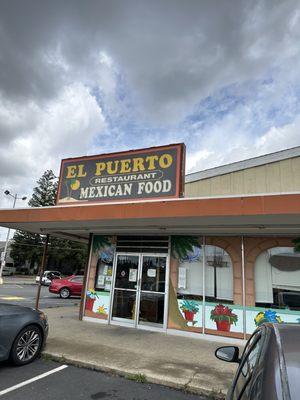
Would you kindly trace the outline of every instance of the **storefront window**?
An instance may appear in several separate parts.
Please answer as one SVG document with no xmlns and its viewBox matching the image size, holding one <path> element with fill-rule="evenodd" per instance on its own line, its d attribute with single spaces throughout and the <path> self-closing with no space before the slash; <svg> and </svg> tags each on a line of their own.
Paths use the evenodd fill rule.
<svg viewBox="0 0 300 400">
<path fill-rule="evenodd" d="M 205 296 L 208 301 L 224 301 L 232 302 L 233 298 L 233 281 L 232 264 L 230 256 L 226 251 L 219 247 L 207 245 L 205 247 L 206 260 L 205 273 Z M 201 300 L 203 295 L 203 247 L 196 247 L 194 246 L 192 251 L 188 253 L 186 257 L 180 260 L 178 271 L 178 295 L 186 296 L 189 295 Z"/>
<path fill-rule="evenodd" d="M 177 292 L 179 296 L 186 297 L 192 297 L 197 299 L 202 300 L 203 290 L 203 251 L 201 247 L 193 246 L 192 250 L 188 252 L 184 258 L 180 259 L 178 270 L 178 288 Z"/>
<path fill-rule="evenodd" d="M 173 259 L 171 261 L 171 272 L 177 266 L 178 270 L 177 289 L 177 299 L 178 307 L 176 311 L 173 307 L 172 292 L 171 290 L 170 297 L 171 322 L 176 328 L 199 332 L 215 333 L 215 331 L 230 332 L 235 332 L 239 334 L 242 330 L 243 313 L 241 305 L 233 305 L 233 265 L 230 255 L 223 249 L 217 246 L 201 244 L 203 238 L 187 237 L 182 236 L 175 239 L 172 246 L 173 250 L 177 248 L 180 250 L 172 252 Z M 203 321 L 205 324 L 203 328 Z"/>
<path fill-rule="evenodd" d="M 251 333 L 257 327 L 266 322 L 277 323 L 300 323 L 300 253 L 296 253 L 293 247 L 274 247 L 263 252 L 257 257 L 254 266 L 255 296 L 255 307 L 247 307 L 246 329 L 247 333 Z"/>
<path fill-rule="evenodd" d="M 85 316 L 108 320 L 110 302 L 110 295 L 112 284 L 112 277 L 113 263 L 116 245 L 116 238 L 111 236 L 94 235 L 93 238 L 90 264 L 88 280 L 88 286 L 86 294 L 85 309 Z"/>
<path fill-rule="evenodd" d="M 190 330 L 200 332 L 202 325 L 203 277 L 203 260 L 202 237 L 188 236 L 172 236 L 171 241 L 170 279 L 169 290 L 169 327 L 180 329 Z"/>
<path fill-rule="evenodd" d="M 293 248 L 289 247 L 276 247 L 263 252 L 257 258 L 255 264 L 255 300 L 257 306 L 277 308 L 300 311 L 300 253 L 295 253 Z"/>
<path fill-rule="evenodd" d="M 213 301 L 217 302 L 221 301 L 232 302 L 233 298 L 233 275 L 232 262 L 230 257 L 228 253 L 223 249 L 219 247 L 215 246 L 207 245 L 205 248 L 206 259 L 205 282 L 205 293 L 207 301 Z"/>
<path fill-rule="evenodd" d="M 205 259 L 206 257 L 205 269 L 205 333 L 217 333 L 223 335 L 242 335 L 243 329 L 243 312 L 241 304 L 234 304 L 233 291 L 233 265 L 232 260 L 227 251 L 220 247 L 212 245 L 205 245 Z"/>
</svg>

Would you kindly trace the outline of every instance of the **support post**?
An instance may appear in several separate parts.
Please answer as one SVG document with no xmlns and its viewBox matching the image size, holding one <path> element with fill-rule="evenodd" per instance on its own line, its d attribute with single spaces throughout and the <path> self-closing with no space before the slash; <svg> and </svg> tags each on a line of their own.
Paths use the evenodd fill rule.
<svg viewBox="0 0 300 400">
<path fill-rule="evenodd" d="M 5 267 L 6 263 L 6 257 L 8 245 L 10 232 L 10 229 L 8 229 L 5 245 L 4 251 L 2 255 L 0 271 L 0 285 L 3 284 L 3 280 L 2 276 L 3 272 L 3 268 Z"/>
<path fill-rule="evenodd" d="M 83 318 L 84 309 L 87 286 L 89 270 L 90 262 L 91 258 L 92 248 L 93 235 L 94 234 L 90 233 L 89 238 L 88 248 L 88 252 L 87 261 L 84 273 L 83 283 L 83 287 L 81 295 L 80 307 L 79 314 L 79 320 L 82 320 Z"/>
<path fill-rule="evenodd" d="M 242 296 L 243 316 L 243 337 L 245 341 L 246 339 L 246 296 L 245 289 L 246 291 L 245 276 L 245 263 L 244 244 L 244 238 L 245 237 L 241 236 L 241 251 L 242 271 Z"/>
<path fill-rule="evenodd" d="M 2 276 L 3 272 L 3 268 L 4 268 L 6 264 L 6 260 L 8 244 L 9 240 L 10 233 L 10 229 L 9 227 L 7 234 L 4 251 L 3 253 L 3 257 L 1 261 L 0 272 L 0 284 L 3 284 L 3 280 Z M 16 195 L 12 196 L 14 198 L 13 207 L 11 208 L 15 208 L 16 200 L 18 198 L 16 193 Z"/>
<path fill-rule="evenodd" d="M 39 277 L 40 277 L 37 291 L 35 307 L 37 310 L 39 306 L 39 304 L 42 278 L 45 268 L 47 253 L 48 246 L 49 240 L 50 235 L 48 233 L 46 236 L 46 241 L 44 245 L 44 247 L 41 265 L 39 271 Z"/>
<path fill-rule="evenodd" d="M 205 317 L 206 307 L 206 295 L 205 291 L 206 277 L 206 247 L 205 236 L 203 236 L 202 243 L 202 250 L 203 248 L 202 255 L 202 298 L 203 296 L 202 303 L 202 334 L 205 334 L 205 327 L 206 321 Z"/>
</svg>

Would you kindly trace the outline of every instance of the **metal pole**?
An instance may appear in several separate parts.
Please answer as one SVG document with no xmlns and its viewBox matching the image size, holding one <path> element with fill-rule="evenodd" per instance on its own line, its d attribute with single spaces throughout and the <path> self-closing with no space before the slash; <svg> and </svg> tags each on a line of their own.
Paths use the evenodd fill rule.
<svg viewBox="0 0 300 400">
<path fill-rule="evenodd" d="M 243 334 L 245 340 L 246 338 L 246 302 L 245 283 L 245 266 L 244 247 L 244 238 L 245 237 L 241 236 L 241 246 L 242 266 L 242 293 L 243 319 Z"/>
<path fill-rule="evenodd" d="M 6 263 L 6 257 L 8 245 L 10 232 L 10 228 L 9 227 L 6 238 L 5 246 L 2 259 L 1 261 L 0 274 L 0 284 L 3 284 L 3 279 L 2 277 L 3 269 Z M 16 201 L 17 197 L 17 193 L 14 197 L 12 194 L 12 197 L 14 198 L 13 207 L 11 208 L 15 208 Z"/>
<path fill-rule="evenodd" d="M 202 276 L 202 295 L 203 299 L 202 304 L 202 333 L 205 334 L 205 313 L 206 309 L 205 302 L 206 304 L 205 295 L 206 297 L 205 291 L 205 287 L 206 281 L 205 283 L 206 274 L 206 270 L 205 272 L 206 266 L 206 251 L 205 236 L 203 236 L 203 241 L 202 264 L 202 269 L 203 267 Z"/>
<path fill-rule="evenodd" d="M 35 307 L 37 310 L 39 306 L 40 295 L 41 289 L 42 276 L 45 268 L 47 252 L 49 239 L 50 234 L 47 234 L 46 237 L 46 241 L 44 245 L 44 249 L 43 254 L 41 266 L 39 272 L 39 277 L 40 277 L 37 291 Z"/>
<path fill-rule="evenodd" d="M 92 250 L 93 234 L 91 233 L 89 234 L 88 251 L 87 258 L 85 267 L 83 283 L 83 287 L 81 295 L 80 307 L 79 312 L 79 320 L 83 320 L 85 301 L 86 297 L 87 285 L 89 277 L 90 263 L 91 262 Z"/>
</svg>

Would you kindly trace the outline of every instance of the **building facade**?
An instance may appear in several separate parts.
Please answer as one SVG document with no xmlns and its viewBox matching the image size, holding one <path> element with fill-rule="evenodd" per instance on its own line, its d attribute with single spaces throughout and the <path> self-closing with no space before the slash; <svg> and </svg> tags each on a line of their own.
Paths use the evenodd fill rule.
<svg viewBox="0 0 300 400">
<path fill-rule="evenodd" d="M 142 236 L 116 236 L 94 235 L 87 285 L 84 319 L 96 318 L 105 323 L 116 323 L 134 327 L 199 334 L 211 334 L 244 338 L 253 332 L 255 328 L 265 321 L 280 322 L 300 322 L 300 253 L 295 252 L 297 236 L 273 234 L 269 236 L 263 233 L 263 226 L 259 235 L 226 233 L 222 235 L 201 235 L 201 225 L 198 235 Z M 207 197 L 245 195 L 295 193 L 300 193 L 300 148 L 295 148 L 187 175 L 185 186 L 185 197 Z"/>
<path fill-rule="evenodd" d="M 245 339 L 263 322 L 300 322 L 300 255 L 297 251 L 300 234 L 300 195 L 299 172 L 300 148 L 296 148 L 192 174 L 186 176 L 185 197 L 160 198 L 156 193 L 172 187 L 169 181 L 176 177 L 171 170 L 163 174 L 155 167 L 167 168 L 171 165 L 164 149 L 159 149 L 158 157 L 147 155 L 152 176 L 136 171 L 141 182 L 156 176 L 166 177 L 165 183 L 156 186 L 154 181 L 148 186 L 154 190 L 149 198 L 91 203 L 86 201 L 87 196 L 95 197 L 95 189 L 80 189 L 85 181 L 95 183 L 95 177 L 89 179 L 84 157 L 74 164 L 74 160 L 66 160 L 63 168 L 61 188 L 63 203 L 54 207 L 20 210 L 0 210 L 0 221 L 2 226 L 57 236 L 89 243 L 89 260 L 86 268 L 80 314 L 81 319 L 101 323 L 122 325 L 139 329 L 157 330 L 178 334 L 200 337 L 204 334 Z M 132 168 L 142 170 L 146 165 L 141 159 L 146 153 L 143 149 L 132 163 L 130 154 L 121 154 L 119 164 L 107 155 L 99 161 L 96 155 L 97 184 L 106 184 L 108 178 L 100 174 L 107 168 L 117 171 L 118 181 L 123 173 L 132 174 Z M 127 186 L 125 192 L 115 186 L 110 194 L 127 193 L 134 188 Z M 97 188 L 100 197 L 109 194 L 108 189 Z M 180 181 L 178 185 L 174 193 L 180 193 Z M 139 186 L 141 190 L 147 187 L 144 183 Z M 182 170 L 178 163 L 176 171 Z M 174 159 L 179 156 L 172 152 Z M 83 197 L 85 202 L 78 201 Z"/>
<path fill-rule="evenodd" d="M 294 148 L 285 150 L 270 154 L 202 171 L 193 173 L 187 175 L 185 181 L 185 197 L 195 197 L 206 196 L 210 197 L 217 196 L 250 195 L 273 193 L 295 193 L 300 191 L 300 146 Z"/>
</svg>

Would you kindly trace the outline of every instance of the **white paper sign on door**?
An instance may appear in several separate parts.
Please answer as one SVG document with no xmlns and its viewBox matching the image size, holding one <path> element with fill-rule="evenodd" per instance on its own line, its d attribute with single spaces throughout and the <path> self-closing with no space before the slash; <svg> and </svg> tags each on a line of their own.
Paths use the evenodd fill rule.
<svg viewBox="0 0 300 400">
<path fill-rule="evenodd" d="M 184 267 L 179 267 L 178 272 L 178 288 L 181 289 L 186 289 L 186 268 Z"/>
<path fill-rule="evenodd" d="M 105 283 L 105 277 L 103 275 L 99 275 L 98 277 L 97 286 L 103 286 Z"/>
<path fill-rule="evenodd" d="M 147 276 L 150 277 L 156 277 L 156 269 L 149 268 L 147 271 Z"/>
<path fill-rule="evenodd" d="M 136 282 L 137 280 L 137 269 L 130 269 L 129 272 L 129 282 Z"/>
</svg>

